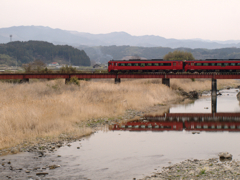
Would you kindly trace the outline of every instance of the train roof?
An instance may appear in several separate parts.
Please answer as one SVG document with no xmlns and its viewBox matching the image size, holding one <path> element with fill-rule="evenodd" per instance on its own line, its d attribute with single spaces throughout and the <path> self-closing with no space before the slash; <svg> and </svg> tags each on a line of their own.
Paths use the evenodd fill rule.
<svg viewBox="0 0 240 180">
<path fill-rule="evenodd" d="M 203 59 L 205 60 L 200 59 L 198 60 L 185 60 L 188 61 L 240 61 L 240 59 Z"/>
<path fill-rule="evenodd" d="M 133 61 L 182 61 L 180 60 L 170 60 L 156 59 L 144 59 L 146 60 L 142 59 L 130 59 L 128 60 L 109 60 L 112 61 L 128 61 L 126 62 Z M 186 61 L 240 61 L 240 59 L 198 59 L 196 60 L 183 60 Z"/>
<path fill-rule="evenodd" d="M 157 59 L 131 59 L 127 60 L 109 60 L 112 61 L 167 61 L 169 60 Z"/>
</svg>

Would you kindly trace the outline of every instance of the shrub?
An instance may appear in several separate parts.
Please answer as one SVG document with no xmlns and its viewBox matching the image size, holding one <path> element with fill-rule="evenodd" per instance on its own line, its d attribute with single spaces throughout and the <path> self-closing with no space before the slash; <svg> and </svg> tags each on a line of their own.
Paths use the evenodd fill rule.
<svg viewBox="0 0 240 180">
<path fill-rule="evenodd" d="M 43 69 L 39 72 L 44 73 L 52 73 L 52 70 L 51 70 L 46 67 L 46 68 Z"/>
<path fill-rule="evenodd" d="M 164 60 L 193 60 L 195 59 L 192 54 L 193 53 L 182 51 L 172 51 L 174 52 L 170 52 L 163 57 Z"/>
<path fill-rule="evenodd" d="M 60 70 L 61 73 L 75 73 L 77 71 L 76 68 L 75 68 L 71 66 L 66 65 L 66 66 L 61 67 Z"/>
<path fill-rule="evenodd" d="M 22 66 L 26 73 L 27 72 L 33 72 L 31 71 L 35 72 L 33 71 L 37 72 L 41 72 L 45 69 L 44 68 L 46 69 L 46 65 L 43 61 L 39 60 L 36 60 L 27 64 L 23 64 Z"/>
<path fill-rule="evenodd" d="M 77 77 L 72 77 L 71 79 L 70 77 L 70 81 L 66 84 L 72 84 L 80 86 L 80 85 L 79 81 Z"/>
</svg>

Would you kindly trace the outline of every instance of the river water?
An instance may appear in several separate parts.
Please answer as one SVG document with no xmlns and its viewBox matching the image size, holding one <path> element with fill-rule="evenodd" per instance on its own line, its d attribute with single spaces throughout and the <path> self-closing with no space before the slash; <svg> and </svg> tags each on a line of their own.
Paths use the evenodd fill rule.
<svg viewBox="0 0 240 180">
<path fill-rule="evenodd" d="M 238 143 L 240 136 L 240 107 L 239 102 L 236 97 L 238 89 L 221 90 L 222 95 L 217 97 L 217 112 L 211 113 L 211 98 L 210 94 L 206 94 L 201 98 L 190 104 L 184 105 L 177 105 L 171 108 L 169 112 L 155 117 L 144 117 L 138 120 L 126 122 L 125 124 L 115 124 L 110 127 L 110 131 L 106 126 L 104 130 L 98 131 L 89 137 L 77 142 L 71 143 L 70 147 L 66 146 L 59 148 L 58 151 L 48 157 L 49 161 L 61 164 L 61 168 L 56 169 L 43 178 L 66 179 L 83 179 L 81 178 L 96 180 L 106 179 L 125 180 L 136 178 L 142 178 L 155 172 L 160 171 L 162 167 L 188 159 L 201 159 L 216 158 L 219 152 L 227 151 L 233 155 L 233 159 L 240 159 L 240 143 Z M 62 157 L 56 159 L 57 154 Z"/>
<path fill-rule="evenodd" d="M 234 130 L 233 125 L 226 128 L 226 124 L 221 124 L 221 128 L 212 130 L 196 129 L 201 133 L 192 134 L 193 130 L 182 127 L 183 121 L 187 121 L 187 118 L 178 118 L 174 120 L 170 118 L 166 119 L 166 115 L 162 115 L 158 120 L 148 120 L 142 121 L 145 127 L 141 129 L 141 124 L 141 120 L 131 124 L 119 125 L 112 130 L 106 131 L 99 131 L 85 140 L 81 142 L 81 149 L 77 149 L 79 142 L 72 143 L 72 147 L 63 147 L 58 150 L 58 154 L 62 155 L 62 160 L 66 167 L 61 169 L 60 179 L 65 174 L 70 174 L 73 178 L 81 174 L 90 179 L 127 179 L 140 178 L 158 171 L 164 166 L 191 158 L 196 159 L 215 158 L 219 152 L 226 151 L 232 153 L 234 159 L 240 159 L 240 143 L 237 143 L 240 136 L 240 129 L 238 129 L 238 124 L 234 125 Z M 214 116 L 223 112 L 233 112 L 227 115 L 234 116 L 234 118 L 227 118 L 227 122 L 238 121 L 238 114 L 234 115 L 234 113 L 240 112 L 240 107 L 236 96 L 238 89 L 221 90 L 222 95 L 217 97 L 217 112 Z M 210 116 L 210 123 L 213 116 L 211 113 L 211 96 L 207 93 L 204 98 L 197 99 L 194 103 L 186 105 L 178 105 L 170 109 L 168 115 L 179 113 L 201 113 L 205 116 Z M 219 118 L 211 121 L 215 122 L 225 122 L 223 117 L 218 117 Z M 151 121 L 151 126 L 155 124 L 157 127 L 146 128 Z M 175 123 L 176 129 L 171 129 L 171 123 Z M 201 116 L 196 122 L 204 121 Z"/>
</svg>

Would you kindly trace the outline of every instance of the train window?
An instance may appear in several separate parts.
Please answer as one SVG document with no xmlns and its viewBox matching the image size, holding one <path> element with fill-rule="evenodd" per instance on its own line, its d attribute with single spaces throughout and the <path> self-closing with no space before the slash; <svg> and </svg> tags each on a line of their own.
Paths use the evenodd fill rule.
<svg viewBox="0 0 240 180">
<path fill-rule="evenodd" d="M 217 64 L 215 63 L 211 63 L 212 66 L 215 66 Z"/>
<path fill-rule="evenodd" d="M 235 66 L 237 64 L 235 63 L 230 63 L 231 66 Z"/>
<path fill-rule="evenodd" d="M 117 63 L 115 63 L 115 66 L 117 66 Z"/>
<path fill-rule="evenodd" d="M 222 64 L 221 63 L 217 63 L 217 66 L 221 66 Z"/>
<path fill-rule="evenodd" d="M 163 63 L 159 63 L 159 66 L 163 66 L 164 64 Z"/>
<path fill-rule="evenodd" d="M 191 63 L 191 66 L 194 66 L 194 63 Z"/>
<path fill-rule="evenodd" d="M 165 67 L 166 66 L 171 66 L 171 63 L 163 63 Z"/>
<path fill-rule="evenodd" d="M 152 63 L 148 63 L 147 66 L 152 66 Z"/>
<path fill-rule="evenodd" d="M 110 64 L 112 63 L 108 63 L 108 66 L 112 65 Z"/>
<path fill-rule="evenodd" d="M 240 66 L 240 63 L 237 63 L 237 66 Z"/>
<path fill-rule="evenodd" d="M 154 66 L 158 66 L 159 64 L 158 63 L 154 63 Z"/>
<path fill-rule="evenodd" d="M 127 66 L 132 66 L 132 64 L 130 63 L 128 63 Z"/>
<path fill-rule="evenodd" d="M 229 66 L 229 63 L 224 63 L 224 66 Z"/>
<path fill-rule="evenodd" d="M 138 66 L 138 63 L 134 63 L 134 66 Z"/>
<path fill-rule="evenodd" d="M 145 63 L 141 63 L 141 67 L 145 67 Z"/>
<path fill-rule="evenodd" d="M 203 66 L 208 66 L 208 63 L 203 63 Z"/>
<path fill-rule="evenodd" d="M 173 66 L 176 66 L 176 63 L 173 63 Z"/>
<path fill-rule="evenodd" d="M 202 63 L 195 63 L 195 66 L 202 66 Z"/>
<path fill-rule="evenodd" d="M 215 129 L 215 126 L 213 125 L 210 127 L 213 129 Z"/>
</svg>

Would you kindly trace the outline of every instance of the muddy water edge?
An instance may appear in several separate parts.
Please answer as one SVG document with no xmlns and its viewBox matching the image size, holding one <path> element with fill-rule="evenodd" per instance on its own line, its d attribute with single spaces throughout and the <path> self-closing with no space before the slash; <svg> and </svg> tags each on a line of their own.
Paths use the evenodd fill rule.
<svg viewBox="0 0 240 180">
<path fill-rule="evenodd" d="M 192 132 L 184 129 L 171 131 L 168 125 L 164 125 L 160 121 L 159 130 L 154 131 L 146 129 L 137 130 L 123 124 L 129 121 L 120 122 L 114 121 L 110 123 L 104 122 L 100 129 L 94 122 L 92 126 L 96 130 L 91 136 L 87 136 L 70 143 L 66 141 L 48 144 L 47 148 L 51 151 L 40 151 L 26 152 L 14 155 L 1 156 L 0 161 L 0 179 L 96 179 L 137 179 L 152 175 L 155 179 L 157 171 L 162 171 L 162 167 L 171 165 L 189 159 L 200 159 L 215 158 L 220 151 L 228 151 L 233 154 L 234 159 L 238 159 L 240 153 L 238 150 L 240 146 L 234 141 L 240 137 L 238 132 L 231 132 L 226 131 L 210 132 L 203 131 L 198 134 L 192 134 Z M 162 112 L 175 113 L 181 112 L 196 113 L 211 113 L 211 101 L 208 93 L 205 97 L 201 98 L 193 103 L 186 105 L 178 105 L 173 107 L 166 111 L 169 107 L 161 105 L 155 106 L 140 112 L 137 112 L 129 110 L 124 117 L 125 120 L 138 116 L 137 120 L 152 122 L 141 117 L 154 111 L 154 117 L 157 113 L 162 116 Z M 240 112 L 239 104 L 236 99 L 237 89 L 221 90 L 222 96 L 218 98 L 218 104 L 217 109 L 219 112 L 228 110 L 228 112 Z M 125 129 L 109 129 L 109 125 L 112 127 L 117 124 L 124 127 Z"/>
</svg>

